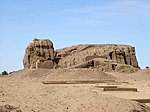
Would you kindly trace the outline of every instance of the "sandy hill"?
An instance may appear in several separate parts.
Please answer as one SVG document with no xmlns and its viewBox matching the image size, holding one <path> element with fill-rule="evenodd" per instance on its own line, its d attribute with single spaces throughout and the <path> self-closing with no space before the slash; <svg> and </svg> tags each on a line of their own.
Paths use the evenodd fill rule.
<svg viewBox="0 0 150 112">
<path fill-rule="evenodd" d="M 94 80 L 92 81 L 101 80 L 115 80 L 115 77 L 112 76 L 101 71 L 102 70 L 94 69 L 26 69 L 18 71 L 17 71 L 11 74 L 9 77 L 14 78 L 18 78 L 31 79 L 35 79 L 41 81 L 72 81 L 70 80 L 75 81 L 83 81 Z"/>
</svg>

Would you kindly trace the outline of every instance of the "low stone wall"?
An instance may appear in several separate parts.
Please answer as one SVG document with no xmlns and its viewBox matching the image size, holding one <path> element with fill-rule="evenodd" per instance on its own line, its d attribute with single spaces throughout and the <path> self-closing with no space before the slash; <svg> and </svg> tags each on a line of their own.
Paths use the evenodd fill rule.
<svg viewBox="0 0 150 112">
<path fill-rule="evenodd" d="M 36 63 L 36 69 L 41 68 L 53 69 L 54 65 L 54 62 L 50 60 L 46 61 L 42 61 L 44 62 L 38 61 Z"/>
</svg>

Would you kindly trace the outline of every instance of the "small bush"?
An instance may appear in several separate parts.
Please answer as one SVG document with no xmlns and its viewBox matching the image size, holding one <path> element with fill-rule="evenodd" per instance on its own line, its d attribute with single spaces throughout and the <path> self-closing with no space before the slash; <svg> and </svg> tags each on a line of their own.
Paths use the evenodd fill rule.
<svg viewBox="0 0 150 112">
<path fill-rule="evenodd" d="M 6 71 L 4 71 L 0 74 L 4 75 L 8 75 L 8 72 Z"/>
<path fill-rule="evenodd" d="M 149 66 L 146 66 L 146 68 L 149 68 Z"/>
</svg>

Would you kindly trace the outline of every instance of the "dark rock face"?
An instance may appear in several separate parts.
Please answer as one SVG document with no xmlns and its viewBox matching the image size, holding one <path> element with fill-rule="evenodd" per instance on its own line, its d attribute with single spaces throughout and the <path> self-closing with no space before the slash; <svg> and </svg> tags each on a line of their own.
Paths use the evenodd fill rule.
<svg viewBox="0 0 150 112">
<path fill-rule="evenodd" d="M 30 43 L 26 49 L 23 61 L 24 67 L 25 68 L 36 68 L 36 63 L 39 59 L 41 61 L 48 60 L 52 60 L 53 62 L 54 58 L 54 51 L 53 44 L 50 40 L 46 39 L 40 39 L 42 40 L 38 39 L 34 39 L 33 42 Z"/>
</svg>

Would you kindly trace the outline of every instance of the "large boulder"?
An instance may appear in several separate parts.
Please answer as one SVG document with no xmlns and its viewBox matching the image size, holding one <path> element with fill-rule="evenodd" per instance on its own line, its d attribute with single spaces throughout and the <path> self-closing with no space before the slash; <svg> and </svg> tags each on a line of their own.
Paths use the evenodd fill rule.
<svg viewBox="0 0 150 112">
<path fill-rule="evenodd" d="M 45 64 L 46 66 L 46 68 L 48 68 L 47 65 L 51 65 L 50 68 L 52 68 L 55 56 L 54 55 L 54 49 L 53 44 L 50 40 L 46 39 L 37 39 L 35 38 L 28 46 L 25 51 L 24 59 L 23 60 L 24 68 L 34 68 L 38 67 L 41 68 L 45 68 Z M 39 65 L 39 62 L 42 63 L 40 67 Z M 48 62 L 46 62 L 44 61 L 48 61 Z M 51 60 L 49 61 L 47 60 Z"/>
<path fill-rule="evenodd" d="M 139 68 L 137 59 L 135 54 L 135 48 L 129 45 L 124 45 L 106 44 L 83 44 L 85 45 L 81 45 L 69 47 L 57 50 L 57 58 L 59 58 L 60 59 L 58 63 L 58 67 L 63 68 L 80 68 L 89 67 L 89 63 L 91 67 L 91 63 L 100 63 L 96 65 L 93 65 L 94 68 L 99 68 L 99 69 L 103 67 L 104 69 L 103 65 L 108 67 L 105 67 L 105 71 L 110 70 L 115 70 L 116 66 L 119 64 L 124 64 L 121 66 L 127 65 L 132 66 L 135 68 Z M 94 59 L 99 59 L 98 58 L 101 60 L 97 61 L 98 60 L 91 61 Z M 112 64 L 115 63 L 117 64 Z"/>
</svg>

